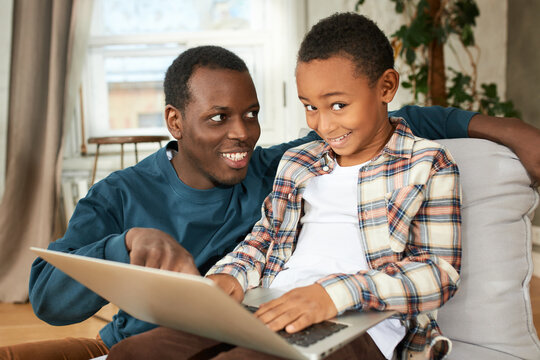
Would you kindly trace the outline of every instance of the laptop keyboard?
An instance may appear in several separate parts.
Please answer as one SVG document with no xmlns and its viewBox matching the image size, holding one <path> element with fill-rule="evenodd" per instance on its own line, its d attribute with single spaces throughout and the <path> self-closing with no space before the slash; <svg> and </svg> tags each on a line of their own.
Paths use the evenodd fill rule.
<svg viewBox="0 0 540 360">
<path fill-rule="evenodd" d="M 347 327 L 347 325 L 324 320 L 323 322 L 312 325 L 301 331 L 294 333 L 288 333 L 284 330 L 277 331 L 277 334 L 281 336 L 290 343 L 293 344 L 305 347 L 309 346 Z M 253 313 L 257 311 L 257 307 L 245 306 L 247 310 Z"/>
</svg>

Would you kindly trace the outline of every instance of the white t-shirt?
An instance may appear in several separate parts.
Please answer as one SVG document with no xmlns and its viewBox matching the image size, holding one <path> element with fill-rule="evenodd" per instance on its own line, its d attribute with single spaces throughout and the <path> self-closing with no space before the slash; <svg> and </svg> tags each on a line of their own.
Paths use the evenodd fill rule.
<svg viewBox="0 0 540 360">
<path fill-rule="evenodd" d="M 357 205 L 357 193 L 358 171 L 368 163 L 347 167 L 340 167 L 336 162 L 333 171 L 329 174 L 318 176 L 310 179 L 307 184 L 303 195 L 304 205 L 304 214 L 300 221 L 302 225 L 295 251 L 285 265 L 283 270 L 277 274 L 270 287 L 287 291 L 297 287 L 311 285 L 317 280 L 330 274 L 339 273 L 353 274 L 361 270 L 369 270 L 360 236 Z M 391 360 L 395 348 L 405 335 L 406 329 L 398 319 L 387 319 L 367 331 L 385 357 Z"/>
</svg>

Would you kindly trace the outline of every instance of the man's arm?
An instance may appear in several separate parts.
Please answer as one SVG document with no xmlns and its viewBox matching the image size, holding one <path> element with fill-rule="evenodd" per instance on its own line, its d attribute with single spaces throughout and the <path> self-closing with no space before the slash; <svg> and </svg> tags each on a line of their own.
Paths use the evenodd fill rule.
<svg viewBox="0 0 540 360">
<path fill-rule="evenodd" d="M 86 256 L 183 272 L 198 274 L 191 255 L 170 235 L 160 230 L 148 228 L 129 228 L 124 225 L 122 202 L 110 187 L 98 184 L 92 188 L 87 196 L 79 202 L 71 219 L 64 237 L 50 244 L 48 249 Z M 29 289 L 30 300 L 36 315 L 43 320 L 54 325 L 66 325 L 82 321 L 91 316 L 108 302 L 42 259 L 38 258 L 34 261 L 31 271 Z"/>
<path fill-rule="evenodd" d="M 411 105 L 407 105 L 396 111 L 390 111 L 388 116 L 401 117 L 406 120 L 414 135 L 424 138 L 433 140 L 438 139 L 463 138 L 469 136 L 467 131 L 471 118 L 478 113 L 452 108 L 447 108 L 439 106 L 434 106 L 424 107 Z"/>
<path fill-rule="evenodd" d="M 415 135 L 432 140 L 439 139 L 461 138 L 470 137 L 490 140 L 504 145 L 513 150 L 536 183 L 540 182 L 540 134 L 540 130 L 516 118 L 507 118 L 490 116 L 454 108 L 445 108 L 438 106 L 424 107 L 408 105 L 398 110 L 389 112 L 390 116 L 402 117 L 406 120 Z"/>
<path fill-rule="evenodd" d="M 121 219 L 117 212 L 99 192 L 91 190 L 89 194 L 79 202 L 71 219 L 66 232 L 62 238 L 49 244 L 48 249 L 97 258 L 107 259 L 122 262 L 129 262 L 129 256 L 124 245 L 125 231 L 123 231 Z M 42 259 L 37 258 L 32 265 L 29 286 L 29 297 L 35 313 L 39 318 L 53 325 L 65 325 L 82 321 L 88 318 L 108 302 Z"/>
<path fill-rule="evenodd" d="M 470 137 L 486 139 L 502 144 L 513 150 L 529 173 L 536 184 L 540 181 L 540 129 L 528 124 L 517 118 L 503 118 L 477 114 L 471 118 L 468 128 L 468 134 Z"/>
</svg>

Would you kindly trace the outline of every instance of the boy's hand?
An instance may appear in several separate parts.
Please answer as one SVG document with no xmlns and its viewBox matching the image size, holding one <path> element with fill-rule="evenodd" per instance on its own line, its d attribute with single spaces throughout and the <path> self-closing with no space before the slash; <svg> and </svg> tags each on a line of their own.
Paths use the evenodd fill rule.
<svg viewBox="0 0 540 360">
<path fill-rule="evenodd" d="M 160 230 L 151 228 L 132 228 L 125 234 L 125 245 L 130 257 L 131 264 L 173 271 L 187 273 L 195 275 L 201 275 L 195 265 L 192 255 L 184 248 L 170 235 Z"/>
<path fill-rule="evenodd" d="M 206 277 L 212 280 L 227 294 L 237 301 L 241 303 L 244 297 L 244 292 L 242 287 L 238 280 L 234 277 L 230 275 L 226 274 L 213 274 Z"/>
<path fill-rule="evenodd" d="M 284 328 L 289 333 L 297 332 L 313 324 L 335 317 L 337 314 L 337 310 L 332 300 L 323 287 L 319 283 L 294 289 L 280 297 L 264 304 L 260 306 L 255 315 L 269 327 L 274 331 L 278 331 Z"/>
</svg>

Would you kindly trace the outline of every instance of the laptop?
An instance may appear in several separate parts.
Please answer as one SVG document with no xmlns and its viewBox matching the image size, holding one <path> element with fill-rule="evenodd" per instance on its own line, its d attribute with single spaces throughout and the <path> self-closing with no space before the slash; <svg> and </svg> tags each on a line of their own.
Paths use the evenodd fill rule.
<svg viewBox="0 0 540 360">
<path fill-rule="evenodd" d="M 288 359 L 321 359 L 363 334 L 367 329 L 398 312 L 393 311 L 377 312 L 347 312 L 337 318 L 320 325 L 314 325 L 295 339 L 287 339 L 288 333 L 276 333 L 268 328 L 251 313 L 259 305 L 283 294 L 275 289 L 256 288 L 247 291 L 243 304 L 239 304 L 225 293 L 211 280 L 203 277 L 76 255 L 32 247 L 31 250 L 48 262 L 134 317 L 143 321 L 191 333 L 227 343 L 252 349 Z M 331 334 L 320 335 L 315 327 L 322 327 L 334 328 Z M 309 335 L 314 333 L 317 341 L 309 340 Z"/>
</svg>

